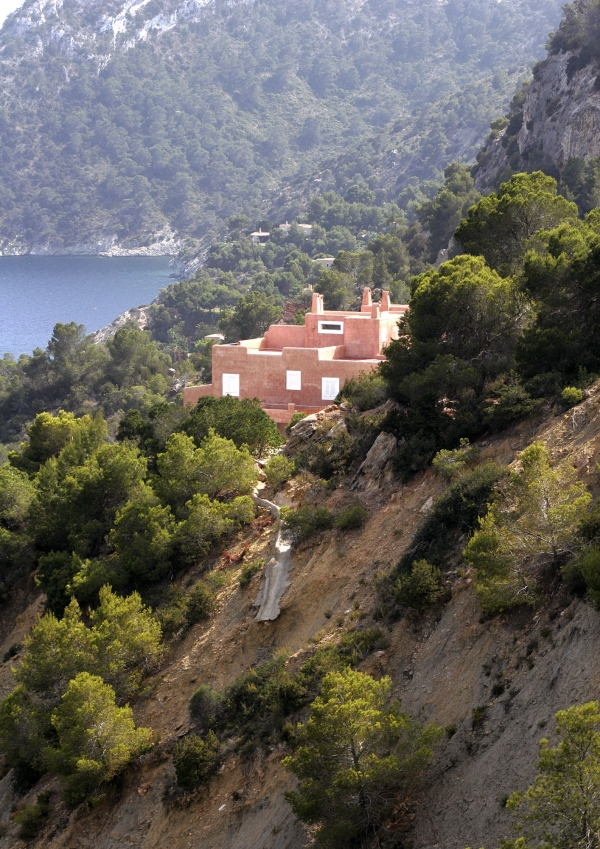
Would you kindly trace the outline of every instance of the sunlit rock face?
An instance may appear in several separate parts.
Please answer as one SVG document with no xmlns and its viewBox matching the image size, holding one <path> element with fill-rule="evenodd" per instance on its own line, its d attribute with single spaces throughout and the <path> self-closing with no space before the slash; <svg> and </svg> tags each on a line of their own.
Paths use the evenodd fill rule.
<svg viewBox="0 0 600 849">
<path fill-rule="evenodd" d="M 550 56 L 536 67 L 534 77 L 528 89 L 522 111 L 522 124 L 516 137 L 517 157 L 511 150 L 507 135 L 510 129 L 502 131 L 497 138 L 489 140 L 484 150 L 484 161 L 476 176 L 476 187 L 484 191 L 493 188 L 502 172 L 509 167 L 513 170 L 532 170 L 531 163 L 535 163 L 547 171 L 555 171 L 556 177 L 572 158 L 587 160 L 600 157 L 600 88 L 598 82 L 600 71 L 596 63 L 592 61 L 584 67 L 569 73 L 569 65 L 576 56 L 568 51 Z"/>
</svg>

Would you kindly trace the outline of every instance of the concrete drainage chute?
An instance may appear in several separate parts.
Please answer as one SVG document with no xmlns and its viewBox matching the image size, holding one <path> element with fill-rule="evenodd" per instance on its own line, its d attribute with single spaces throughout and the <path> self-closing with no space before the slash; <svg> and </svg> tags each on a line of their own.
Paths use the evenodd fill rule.
<svg viewBox="0 0 600 849">
<path fill-rule="evenodd" d="M 259 608 L 256 618 L 257 621 L 274 621 L 280 614 L 280 604 L 282 596 L 291 583 L 289 579 L 292 567 L 292 545 L 288 534 L 282 528 L 280 510 L 276 504 L 259 497 L 256 490 L 252 498 L 258 506 L 268 509 L 277 521 L 278 526 L 272 555 L 267 564 L 264 571 L 261 588 L 254 602 L 254 606 Z"/>
</svg>

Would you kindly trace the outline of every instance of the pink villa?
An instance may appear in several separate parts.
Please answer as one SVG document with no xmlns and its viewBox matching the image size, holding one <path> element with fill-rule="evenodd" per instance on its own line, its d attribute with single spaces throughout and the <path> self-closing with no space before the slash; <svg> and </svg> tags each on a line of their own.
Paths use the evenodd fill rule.
<svg viewBox="0 0 600 849">
<path fill-rule="evenodd" d="M 275 422 L 282 426 L 288 423 L 296 411 L 311 413 L 321 410 L 336 398 L 345 381 L 373 368 L 384 359 L 383 350 L 391 341 L 398 338 L 398 322 L 408 309 L 406 305 L 391 305 L 389 292 L 383 291 L 381 304 L 372 303 L 371 289 L 364 289 L 361 311 L 324 311 L 323 295 L 313 294 L 311 312 L 305 315 L 305 326 L 287 325 L 272 325 L 262 338 L 245 340 L 232 345 L 215 345 L 212 350 L 212 385 L 184 388 L 184 404 L 195 404 L 201 396 L 231 396 L 242 398 L 259 398 L 264 409 Z"/>
</svg>

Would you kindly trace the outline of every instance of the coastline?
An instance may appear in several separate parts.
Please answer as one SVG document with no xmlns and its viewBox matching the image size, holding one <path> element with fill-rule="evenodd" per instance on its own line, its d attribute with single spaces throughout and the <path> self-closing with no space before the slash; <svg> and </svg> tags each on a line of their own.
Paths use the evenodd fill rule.
<svg viewBox="0 0 600 849">
<path fill-rule="evenodd" d="M 168 228 L 152 235 L 152 243 L 145 245 L 136 245 L 126 246 L 118 241 L 116 235 L 107 236 L 94 241 L 73 243 L 69 245 L 51 241 L 29 244 L 21 241 L 17 238 L 11 241 L 5 240 L 0 243 L 0 257 L 5 256 L 76 256 L 127 257 L 152 257 L 169 256 L 176 258 L 181 254 L 183 243 L 178 234 Z"/>
</svg>

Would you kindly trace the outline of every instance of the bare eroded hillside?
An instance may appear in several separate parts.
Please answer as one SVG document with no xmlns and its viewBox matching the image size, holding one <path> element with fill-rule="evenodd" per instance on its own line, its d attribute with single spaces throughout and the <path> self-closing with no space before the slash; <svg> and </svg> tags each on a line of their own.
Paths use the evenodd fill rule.
<svg viewBox="0 0 600 849">
<path fill-rule="evenodd" d="M 66 849 L 140 847 L 148 849 L 297 849 L 310 844 L 309 835 L 297 824 L 282 794 L 293 782 L 280 765 L 283 748 L 247 759 L 232 754 L 208 789 L 176 805 L 164 805 L 162 792 L 173 780 L 172 745 L 189 727 L 187 703 L 200 682 L 223 686 L 253 665 L 286 648 L 293 669 L 318 641 L 333 641 L 354 621 L 369 625 L 376 603 L 375 575 L 395 563 L 443 485 L 430 471 L 404 487 L 393 482 L 364 490 L 361 497 L 371 516 L 363 531 L 329 533 L 295 549 L 291 586 L 283 596 L 281 616 L 273 623 L 256 622 L 253 602 L 259 587 L 259 576 L 244 590 L 234 579 L 221 592 L 218 612 L 208 625 L 198 625 L 172 647 L 165 663 L 135 705 L 136 721 L 155 727 L 161 739 L 154 752 L 143 757 L 97 807 L 69 812 L 54 794 L 49 824 L 34 846 Z M 412 830 L 399 836 L 397 844 L 416 849 L 464 849 L 465 845 L 493 847 L 508 831 L 508 816 L 502 806 L 503 797 L 533 780 L 539 738 L 552 735 L 552 715 L 560 708 L 598 697 L 600 678 L 600 615 L 584 600 L 571 600 L 559 587 L 540 609 L 480 623 L 480 609 L 468 573 L 451 577 L 452 598 L 444 609 L 428 616 L 408 616 L 390 626 L 389 648 L 371 655 L 360 667 L 376 676 L 389 673 L 406 710 L 413 716 L 449 729 L 419 800 Z M 567 414 L 526 423 L 482 445 L 484 455 L 508 464 L 534 438 L 545 440 L 555 460 L 569 458 L 593 491 L 599 486 L 596 464 L 600 458 L 600 394 L 595 394 Z M 30 801 L 55 780 L 42 781 L 24 801 L 15 799 L 8 775 L 0 783 L 0 815 L 4 824 L 0 849 L 21 845 L 11 818 L 11 804 Z M 21 640 L 42 607 L 31 587 L 20 614 L 6 624 L 1 652 Z M 264 555 L 270 548 L 274 526 L 253 529 L 247 558 Z M 331 508 L 347 503 L 351 496 L 345 487 L 321 495 Z M 6 694 L 12 685 L 9 661 L 0 668 L 0 693 Z M 305 487 L 288 487 L 286 498 L 301 500 Z M 473 727 L 472 709 L 485 706 L 481 721 Z"/>
</svg>

